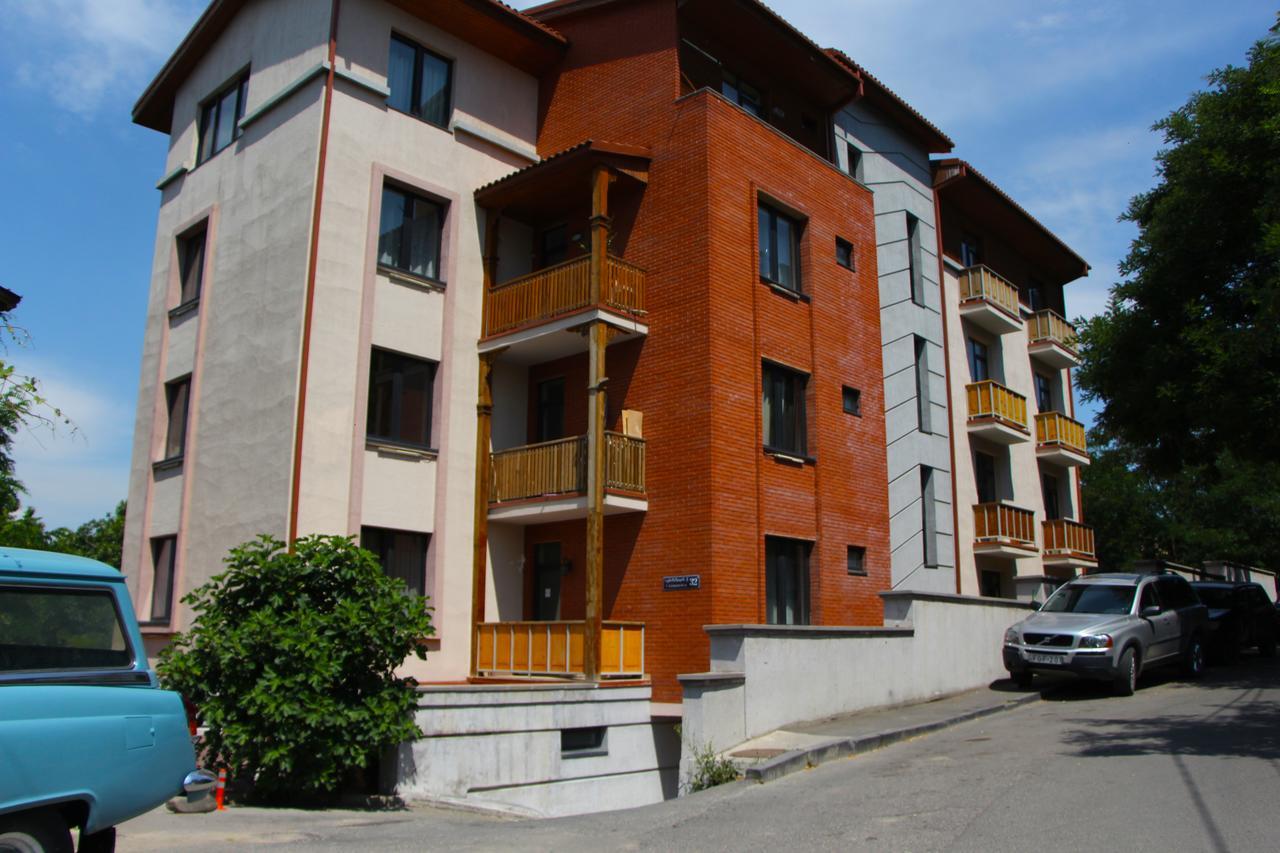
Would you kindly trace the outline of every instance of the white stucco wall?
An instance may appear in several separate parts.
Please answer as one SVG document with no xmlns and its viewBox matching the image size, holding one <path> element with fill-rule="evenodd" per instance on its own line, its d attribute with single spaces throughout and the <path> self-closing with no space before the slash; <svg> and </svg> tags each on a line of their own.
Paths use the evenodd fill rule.
<svg viewBox="0 0 1280 853">
<path fill-rule="evenodd" d="M 874 193 L 885 397 L 886 447 L 888 473 L 892 588 L 955 592 L 955 583 L 949 435 L 934 209 L 928 153 L 884 115 L 861 103 L 853 103 L 835 116 L 837 163 L 844 171 L 851 171 L 845 140 L 861 150 L 861 179 Z M 923 464 L 934 469 L 935 564 L 925 565 L 923 494 L 920 469 Z M 919 220 L 919 263 L 925 291 L 924 305 L 913 302 L 908 260 L 907 213 Z M 928 373 L 929 431 L 921 431 L 916 388 L 915 337 L 925 340 Z"/>
</svg>

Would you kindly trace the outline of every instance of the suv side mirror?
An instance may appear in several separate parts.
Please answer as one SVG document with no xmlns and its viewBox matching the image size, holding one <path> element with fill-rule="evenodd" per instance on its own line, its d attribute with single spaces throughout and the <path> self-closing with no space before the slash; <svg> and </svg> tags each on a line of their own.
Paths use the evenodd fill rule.
<svg viewBox="0 0 1280 853">
<path fill-rule="evenodd" d="M 1160 615 L 1162 611 L 1160 607 L 1156 605 L 1150 605 L 1145 607 L 1141 611 L 1140 616 L 1144 618 L 1149 618 Z"/>
</svg>

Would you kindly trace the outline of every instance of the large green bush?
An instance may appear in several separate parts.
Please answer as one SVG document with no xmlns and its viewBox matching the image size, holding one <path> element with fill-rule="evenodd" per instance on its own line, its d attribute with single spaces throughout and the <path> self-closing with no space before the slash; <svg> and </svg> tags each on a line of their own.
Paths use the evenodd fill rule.
<svg viewBox="0 0 1280 853">
<path fill-rule="evenodd" d="M 416 701 L 410 683 L 393 672 L 410 655 L 426 658 L 421 640 L 433 632 L 426 601 L 408 593 L 403 583 L 384 574 L 376 557 L 342 536 L 314 536 L 298 539 L 292 552 L 277 538 L 262 536 L 229 552 L 227 570 L 184 598 L 197 617 L 189 633 L 179 634 L 161 654 L 158 669 L 164 687 L 178 691 L 198 707 L 212 761 L 229 768 L 231 776 L 251 780 L 255 797 L 273 801 L 321 799 L 336 792 L 345 774 L 366 765 L 383 748 L 420 735 L 411 715 Z"/>
</svg>

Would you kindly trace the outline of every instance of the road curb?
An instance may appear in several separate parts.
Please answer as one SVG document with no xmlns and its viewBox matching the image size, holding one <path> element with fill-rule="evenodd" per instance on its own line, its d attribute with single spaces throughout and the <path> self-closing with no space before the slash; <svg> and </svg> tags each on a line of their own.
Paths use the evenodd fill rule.
<svg viewBox="0 0 1280 853">
<path fill-rule="evenodd" d="M 826 741 L 801 749 L 792 750 L 745 769 L 744 776 L 748 781 L 763 783 L 830 761 L 875 750 L 898 742 L 1019 707 L 1041 699 L 1037 692 L 1011 700 L 976 709 L 942 719 L 903 728 L 888 730 L 863 736 Z"/>
</svg>

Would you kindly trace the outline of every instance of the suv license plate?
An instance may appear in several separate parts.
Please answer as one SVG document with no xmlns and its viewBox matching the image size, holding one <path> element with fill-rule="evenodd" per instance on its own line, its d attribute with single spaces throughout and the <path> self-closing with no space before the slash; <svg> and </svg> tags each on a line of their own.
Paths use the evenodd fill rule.
<svg viewBox="0 0 1280 853">
<path fill-rule="evenodd" d="M 1062 665 L 1066 663 L 1066 655 L 1061 655 L 1039 654 L 1027 652 L 1026 657 L 1029 662 L 1039 664 L 1058 665 Z"/>
</svg>

